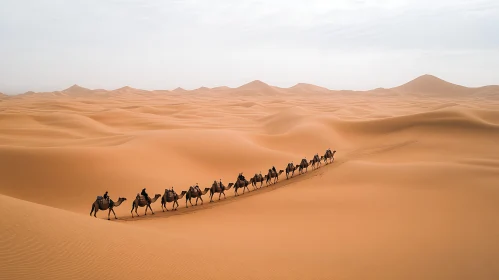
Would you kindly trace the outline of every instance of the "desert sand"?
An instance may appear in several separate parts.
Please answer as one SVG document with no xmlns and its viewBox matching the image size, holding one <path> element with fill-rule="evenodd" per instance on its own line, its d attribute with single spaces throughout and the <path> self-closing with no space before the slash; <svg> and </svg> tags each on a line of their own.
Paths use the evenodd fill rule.
<svg viewBox="0 0 499 280">
<path fill-rule="evenodd" d="M 0 95 L 0 279 L 250 279 L 499 279 L 499 85 L 470 88 L 447 82 L 430 75 L 424 75 L 398 87 L 365 91 L 331 90 L 302 82 L 290 88 L 278 88 L 257 80 L 233 89 L 228 87 L 147 91 L 126 87 L 114 90 L 88 89 L 75 85 L 63 91 L 49 92 L 30 92 L 14 96 Z M 327 147 L 337 151 L 334 162 L 288 180 L 282 173 L 279 183 L 235 197 L 233 189 L 227 191 L 227 198 L 210 204 L 208 195 L 203 196 L 204 204 L 186 209 L 185 198 L 181 199 L 178 211 L 161 212 L 160 200 L 151 205 L 156 214 L 144 216 L 144 208 L 139 208 L 140 217 L 131 218 L 130 212 L 133 199 L 145 187 L 151 196 L 173 186 L 178 193 L 197 183 L 203 189 L 220 179 L 226 184 L 234 181 L 240 171 L 248 178 L 261 171 L 264 175 L 274 164 L 279 171 L 289 162 L 324 154 Z M 92 203 L 107 190 L 113 200 L 126 196 L 127 201 L 114 209 L 119 219 L 107 221 L 107 211 L 99 211 L 96 218 L 89 216 Z"/>
</svg>

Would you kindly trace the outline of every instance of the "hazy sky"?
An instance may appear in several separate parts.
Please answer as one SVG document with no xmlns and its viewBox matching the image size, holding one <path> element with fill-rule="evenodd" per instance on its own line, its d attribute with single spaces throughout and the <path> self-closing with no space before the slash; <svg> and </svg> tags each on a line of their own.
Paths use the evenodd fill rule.
<svg viewBox="0 0 499 280">
<path fill-rule="evenodd" d="M 366 89 L 396 86 L 420 75 L 429 73 L 449 81 L 469 86 L 499 84 L 499 0 L 364 0 L 268 0 L 264 1 L 236 0 L 191 0 L 187 1 L 147 0 L 87 0 L 77 1 L 55 0 L 0 0 L 0 92 L 9 93 L 61 90 L 75 84 L 90 88 L 115 89 L 126 85 L 146 89 L 172 89 L 179 86 L 189 89 L 205 86 L 211 87 L 220 85 L 237 86 L 256 79 L 278 86 L 288 87 L 300 82 L 312 83 L 334 89 Z"/>
</svg>

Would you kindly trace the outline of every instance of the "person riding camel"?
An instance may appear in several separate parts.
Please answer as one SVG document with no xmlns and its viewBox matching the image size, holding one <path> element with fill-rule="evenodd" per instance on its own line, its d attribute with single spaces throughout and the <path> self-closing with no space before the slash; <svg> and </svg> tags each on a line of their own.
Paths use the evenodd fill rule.
<svg viewBox="0 0 499 280">
<path fill-rule="evenodd" d="M 272 170 L 276 175 L 277 173 L 275 166 L 274 167 L 273 165 Z"/>
<path fill-rule="evenodd" d="M 106 191 L 103 196 L 103 198 L 105 201 L 106 199 L 109 204 L 110 197 L 109 199 L 108 192 L 109 191 Z"/>
<path fill-rule="evenodd" d="M 245 177 L 243 176 L 243 172 L 241 172 L 238 177 L 238 180 L 245 181 Z"/>
<path fill-rule="evenodd" d="M 201 192 L 200 187 L 199 188 L 198 183 L 196 183 L 195 189 L 199 191 L 200 192 Z"/>
<path fill-rule="evenodd" d="M 151 203 L 151 200 L 146 191 L 146 188 L 145 188 L 141 191 L 141 195 L 143 195 L 148 203 Z"/>
<path fill-rule="evenodd" d="M 223 185 L 221 180 L 220 178 L 219 183 L 220 189 L 222 189 Z"/>
</svg>

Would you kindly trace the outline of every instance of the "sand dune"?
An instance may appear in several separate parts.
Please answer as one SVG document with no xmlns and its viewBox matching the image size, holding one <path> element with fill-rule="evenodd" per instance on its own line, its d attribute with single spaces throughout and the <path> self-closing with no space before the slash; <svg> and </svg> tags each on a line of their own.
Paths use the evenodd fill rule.
<svg viewBox="0 0 499 280">
<path fill-rule="evenodd" d="M 63 91 L 22 94 L 0 98 L 0 206 L 4 214 L 0 224 L 0 279 L 87 279 L 97 277 L 116 279 L 337 279 L 494 279 L 498 277 L 499 246 L 496 241 L 499 234 L 498 205 L 499 157 L 499 86 L 467 88 L 426 75 L 398 87 L 368 91 L 337 91 L 302 83 L 286 89 L 254 81 L 236 88 L 227 87 L 146 91 L 127 87 L 112 90 L 90 89 L 75 85 Z M 239 171 L 248 178 L 273 166 L 281 170 L 291 161 L 296 164 L 303 158 L 311 159 L 316 152 L 322 155 L 328 147 L 337 151 L 334 163 L 287 180 L 282 173 L 279 183 L 235 197 L 233 189 L 226 192 L 226 198 L 211 204 L 206 194 L 202 206 L 185 208 L 185 198 L 181 200 L 179 211 L 162 212 L 159 200 L 151 206 L 157 214 L 144 216 L 144 208 L 139 209 L 140 217 L 131 219 L 130 211 L 133 198 L 145 186 L 151 196 L 173 186 L 178 193 L 197 183 L 204 189 L 220 178 L 225 183 L 234 182 Z M 99 210 L 97 219 L 88 216 L 93 200 L 107 190 L 114 200 L 124 196 L 128 200 L 115 209 L 119 219 L 107 222 L 107 212 Z"/>
</svg>

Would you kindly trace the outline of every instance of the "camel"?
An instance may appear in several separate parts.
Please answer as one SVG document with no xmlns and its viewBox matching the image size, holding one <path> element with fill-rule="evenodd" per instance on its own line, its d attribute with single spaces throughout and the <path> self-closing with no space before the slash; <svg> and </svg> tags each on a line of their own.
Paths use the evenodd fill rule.
<svg viewBox="0 0 499 280">
<path fill-rule="evenodd" d="M 291 177 L 295 176 L 294 175 L 294 173 L 297 168 L 297 166 L 296 168 L 292 162 L 290 164 L 289 162 L 286 168 L 286 176 L 288 180 L 289 178 L 289 173 L 292 173 Z"/>
<path fill-rule="evenodd" d="M 270 184 L 272 184 L 271 179 L 274 178 L 274 185 L 278 180 L 278 176 L 284 172 L 284 170 L 280 170 L 279 173 L 277 173 L 271 169 L 269 169 L 269 173 L 267 174 L 266 179 L 267 185 L 270 181 Z"/>
<path fill-rule="evenodd" d="M 100 210 L 109 210 L 108 213 L 108 220 L 110 220 L 110 214 L 112 211 L 115 216 L 115 219 L 118 219 L 113 209 L 115 207 L 116 207 L 120 206 L 122 202 L 126 200 L 126 198 L 123 198 L 119 197 L 117 202 L 112 201 L 114 200 L 109 199 L 109 202 L 105 199 L 99 196 L 93 204 L 91 209 L 90 216 L 94 213 L 94 217 L 96 217 L 96 213 Z"/>
<path fill-rule="evenodd" d="M 196 202 L 195 206 L 197 206 L 198 200 L 199 199 L 201 199 L 202 205 L 204 202 L 202 198 L 202 195 L 204 195 L 211 189 L 209 188 L 205 188 L 204 191 L 202 191 L 198 188 L 191 186 L 187 192 L 186 195 L 186 208 L 188 208 L 187 202 L 189 201 L 192 207 L 193 206 L 194 206 L 191 201 L 192 198 L 196 198 Z"/>
<path fill-rule="evenodd" d="M 260 174 L 256 174 L 250 179 L 250 183 L 252 184 L 255 189 L 255 187 L 260 188 L 256 186 L 258 182 L 262 183 L 260 185 L 261 188 L 263 185 L 263 183 L 266 178 L 265 179 L 263 175 L 262 177 L 261 171 Z"/>
<path fill-rule="evenodd" d="M 248 189 L 249 192 L 248 184 L 249 186 L 249 181 L 245 180 L 241 180 L 237 179 L 235 184 L 234 185 L 235 192 L 235 196 L 238 196 L 237 190 L 240 188 L 243 188 L 243 194 L 245 193 L 245 189 Z"/>
<path fill-rule="evenodd" d="M 177 210 L 178 206 L 179 206 L 178 201 L 179 200 L 183 198 L 183 197 L 186 193 L 186 191 L 182 191 L 180 195 L 179 195 L 174 191 L 166 189 L 165 188 L 165 192 L 161 199 L 161 206 L 163 211 L 163 213 L 165 208 L 168 212 L 169 211 L 166 206 L 167 203 L 172 202 L 173 202 L 172 210 Z M 176 208 L 175 206 L 176 204 Z"/>
<path fill-rule="evenodd" d="M 137 216 L 139 216 L 139 214 L 137 212 L 138 207 L 146 207 L 144 216 L 145 215 L 147 215 L 147 211 L 148 207 L 151 211 L 153 215 L 154 213 L 150 205 L 155 202 L 156 202 L 159 197 L 161 197 L 161 195 L 160 194 L 156 194 L 154 197 L 150 202 L 146 201 L 145 197 L 142 195 L 137 194 L 136 199 L 133 201 L 131 213 L 132 214 L 132 218 L 134 217 L 133 213 L 134 209 Z"/>
<path fill-rule="evenodd" d="M 308 168 L 309 164 L 305 157 L 304 159 L 302 159 L 299 165 L 296 165 L 296 168 L 299 168 L 299 174 L 302 174 L 303 173 L 303 169 L 306 169 L 304 170 L 308 171 Z"/>
<path fill-rule="evenodd" d="M 326 149 L 325 155 L 322 157 L 325 163 L 328 164 L 327 159 L 331 160 L 328 162 L 330 163 L 334 162 L 334 155 L 336 152 L 335 150 L 331 152 L 331 151 L 329 148 L 327 151 Z"/>
<path fill-rule="evenodd" d="M 310 164 L 312 167 L 312 169 L 316 169 L 316 168 L 320 167 L 321 163 L 321 159 L 320 159 L 318 154 L 314 155 L 314 156 L 312 160 L 310 160 Z"/>
<path fill-rule="evenodd" d="M 226 196 L 224 192 L 225 190 L 229 190 L 234 184 L 233 183 L 229 183 L 227 187 L 226 187 L 222 182 L 220 187 L 220 183 L 215 180 L 213 183 L 211 188 L 210 189 L 210 202 L 213 202 L 213 196 L 215 193 L 219 193 L 219 199 L 217 200 L 220 200 L 222 193 L 224 196 L 224 200 L 226 197 Z"/>
</svg>

